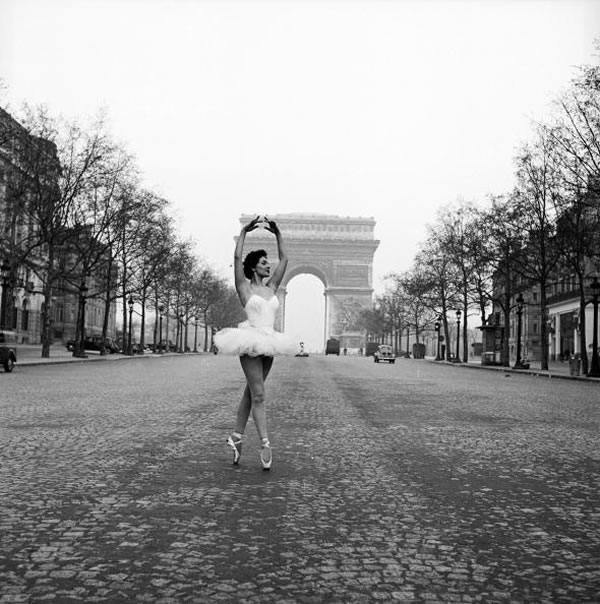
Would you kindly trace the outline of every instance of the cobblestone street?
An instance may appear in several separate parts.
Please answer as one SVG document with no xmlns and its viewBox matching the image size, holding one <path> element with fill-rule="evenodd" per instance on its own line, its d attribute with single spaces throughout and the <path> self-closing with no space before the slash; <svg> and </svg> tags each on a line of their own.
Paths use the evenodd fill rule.
<svg viewBox="0 0 600 604">
<path fill-rule="evenodd" d="M 0 374 L 0 602 L 266 602 L 289 603 L 352 602 L 599 602 L 600 594 L 600 384 L 471 369 L 400 358 L 395 365 L 376 364 L 364 357 L 277 358 L 266 387 L 274 462 L 271 472 L 261 471 L 255 427 L 249 422 L 240 466 L 233 466 L 225 443 L 244 384 L 238 359 L 211 355 L 182 355 L 104 362 L 17 367 L 13 374 Z"/>
</svg>

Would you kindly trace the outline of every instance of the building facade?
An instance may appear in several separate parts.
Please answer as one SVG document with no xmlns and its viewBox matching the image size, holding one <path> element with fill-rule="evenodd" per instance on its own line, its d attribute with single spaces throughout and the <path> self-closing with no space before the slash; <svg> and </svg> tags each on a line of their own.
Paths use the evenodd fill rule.
<svg viewBox="0 0 600 604">
<path fill-rule="evenodd" d="M 7 112 L 0 107 L 0 328 L 16 332 L 18 343 L 40 344 L 42 337 L 42 321 L 44 313 L 48 311 L 52 327 L 51 336 L 56 340 L 64 343 L 75 334 L 75 327 L 81 291 L 58 279 L 48 291 L 47 246 L 41 237 L 35 206 L 41 183 L 45 195 L 58 190 L 60 168 L 55 145 L 47 140 L 33 136 Z M 104 299 L 95 293 L 86 298 L 85 331 L 91 334 L 100 333 L 104 322 Z M 115 306 L 113 302 L 109 314 L 108 335 L 115 336 Z M 92 294 L 90 286 L 96 279 L 92 274 L 89 278 L 88 291 Z M 57 251 L 59 256 L 69 254 L 67 248 Z M 49 306 L 46 310 L 46 294 L 51 291 Z"/>
</svg>

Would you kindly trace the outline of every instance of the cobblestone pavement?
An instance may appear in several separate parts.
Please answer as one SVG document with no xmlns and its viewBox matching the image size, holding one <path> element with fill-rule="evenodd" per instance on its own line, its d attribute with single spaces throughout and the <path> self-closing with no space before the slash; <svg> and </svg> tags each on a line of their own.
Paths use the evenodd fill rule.
<svg viewBox="0 0 600 604">
<path fill-rule="evenodd" d="M 473 370 L 406 359 L 389 366 L 360 357 L 277 358 L 267 389 L 274 460 L 272 472 L 261 471 L 255 429 L 250 422 L 240 466 L 233 466 L 223 441 L 229 432 L 243 383 L 238 361 L 228 356 L 187 355 L 103 363 L 25 366 L 0 378 L 0 602 L 273 602 L 284 603 L 357 602 L 598 602 L 600 598 L 600 389 L 597 384 Z"/>
</svg>

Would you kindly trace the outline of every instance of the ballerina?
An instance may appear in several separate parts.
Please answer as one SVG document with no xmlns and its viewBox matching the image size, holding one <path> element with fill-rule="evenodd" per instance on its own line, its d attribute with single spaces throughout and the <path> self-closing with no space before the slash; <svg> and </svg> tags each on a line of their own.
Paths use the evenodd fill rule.
<svg viewBox="0 0 600 604">
<path fill-rule="evenodd" d="M 235 429 L 226 441 L 233 452 L 233 464 L 238 464 L 241 456 L 244 431 L 251 412 L 261 443 L 260 460 L 264 470 L 270 470 L 272 463 L 272 455 L 267 426 L 264 383 L 271 369 L 275 354 L 295 354 L 297 345 L 282 333 L 274 330 L 275 318 L 279 303 L 276 293 L 286 271 L 288 260 L 281 232 L 274 221 L 258 216 L 242 228 L 235 248 L 234 261 L 235 287 L 248 319 L 235 328 L 226 328 L 217 333 L 214 341 L 220 353 L 239 355 L 242 368 L 247 382 L 238 408 Z M 242 263 L 242 255 L 246 234 L 262 225 L 276 237 L 279 261 L 272 275 L 266 251 L 262 249 L 249 252 Z"/>
</svg>

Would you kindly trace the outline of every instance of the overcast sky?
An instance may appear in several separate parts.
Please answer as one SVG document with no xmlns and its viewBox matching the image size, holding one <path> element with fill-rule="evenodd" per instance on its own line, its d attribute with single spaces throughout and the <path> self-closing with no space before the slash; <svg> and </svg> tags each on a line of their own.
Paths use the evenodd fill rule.
<svg viewBox="0 0 600 604">
<path fill-rule="evenodd" d="M 137 158 L 146 185 L 168 198 L 179 216 L 181 234 L 195 238 L 201 258 L 228 277 L 240 214 L 305 212 L 374 217 L 376 237 L 382 241 L 374 260 L 374 287 L 379 290 L 386 272 L 409 269 L 426 224 L 434 220 L 437 208 L 460 198 L 482 203 L 489 193 L 499 194 L 512 189 L 514 150 L 531 136 L 531 120 L 547 117 L 552 99 L 567 85 L 577 64 L 595 62 L 593 40 L 600 35 L 600 0 L 513 0 L 326 1 L 78 0 L 0 0 L 0 76 L 8 89 L 2 103 L 16 109 L 22 101 L 46 104 L 53 112 L 81 118 L 106 109 L 113 133 Z M 303 281 L 308 289 L 323 287 Z"/>
</svg>

